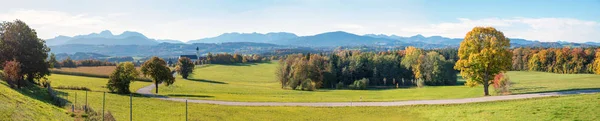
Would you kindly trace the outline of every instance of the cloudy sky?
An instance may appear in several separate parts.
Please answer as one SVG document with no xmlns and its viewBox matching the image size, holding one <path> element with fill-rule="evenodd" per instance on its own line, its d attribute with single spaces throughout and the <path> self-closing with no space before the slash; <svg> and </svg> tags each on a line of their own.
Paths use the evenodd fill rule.
<svg viewBox="0 0 600 121">
<path fill-rule="evenodd" d="M 15 19 L 21 19 L 38 31 L 38 36 L 44 39 L 52 38 L 59 35 L 72 36 L 110 30 L 115 34 L 119 34 L 124 31 L 138 31 L 151 38 L 162 39 L 173 39 L 185 41 L 207 37 L 211 37 L 230 32 L 241 32 L 245 33 L 256 32 L 262 33 L 273 32 L 291 32 L 300 35 L 310 35 L 332 31 L 344 31 L 357 34 L 393 34 L 401 36 L 412 36 L 418 34 L 429 36 L 437 35 L 455 38 L 461 38 L 471 29 L 476 26 L 492 26 L 502 31 L 510 38 L 521 38 L 544 41 L 600 42 L 600 0 L 500 0 L 425 0 L 421 1 L 387 0 L 213 0 L 191 0 L 187 1 L 173 0 L 41 0 L 0 0 L 4 4 L 0 9 L 0 21 L 11 21 Z"/>
</svg>

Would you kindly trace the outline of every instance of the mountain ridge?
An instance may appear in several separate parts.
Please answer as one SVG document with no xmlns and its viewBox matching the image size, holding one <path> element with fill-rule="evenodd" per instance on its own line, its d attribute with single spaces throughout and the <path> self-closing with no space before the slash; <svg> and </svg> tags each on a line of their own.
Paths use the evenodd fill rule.
<svg viewBox="0 0 600 121">
<path fill-rule="evenodd" d="M 461 38 L 452 38 L 440 36 L 432 36 L 426 37 L 420 34 L 406 37 L 404 36 L 380 34 L 369 34 L 359 35 L 342 31 L 338 31 L 326 32 L 318 34 L 305 36 L 299 36 L 293 33 L 287 32 L 279 32 L 259 33 L 255 32 L 251 33 L 242 33 L 236 32 L 224 33 L 218 36 L 198 39 L 186 42 L 170 39 L 150 39 L 141 33 L 133 31 L 125 31 L 121 34 L 115 35 L 109 30 L 105 30 L 98 33 L 92 33 L 85 35 L 78 35 L 71 37 L 62 35 L 46 40 L 47 45 L 51 46 L 71 44 L 109 45 L 155 45 L 161 43 L 183 43 L 187 44 L 200 43 L 216 43 L 239 42 L 267 43 L 271 44 L 296 46 L 315 47 L 348 46 L 373 45 L 388 46 L 396 46 L 417 45 L 428 44 L 450 46 L 458 46 L 463 39 Z M 520 46 L 551 44 L 570 44 L 575 42 L 567 42 L 563 41 L 553 42 L 542 42 L 535 40 L 531 40 L 516 38 L 511 38 L 511 43 Z M 574 43 L 577 44 L 582 44 L 600 46 L 600 42 L 587 42 L 583 43 Z"/>
</svg>

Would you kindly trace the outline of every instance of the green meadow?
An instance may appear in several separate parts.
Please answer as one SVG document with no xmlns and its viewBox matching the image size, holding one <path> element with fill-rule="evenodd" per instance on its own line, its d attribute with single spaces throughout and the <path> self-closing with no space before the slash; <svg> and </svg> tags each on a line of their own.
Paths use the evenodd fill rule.
<svg viewBox="0 0 600 121">
<path fill-rule="evenodd" d="M 183 79 L 177 76 L 175 84 L 170 86 L 159 85 L 159 94 L 172 97 L 185 97 L 193 99 L 219 100 L 257 102 L 325 102 L 358 101 L 388 101 L 411 100 L 440 99 L 479 97 L 483 96 L 483 89 L 481 86 L 475 87 L 468 87 L 463 85 L 447 86 L 429 86 L 422 88 L 399 88 L 363 90 L 349 90 L 321 89 L 317 91 L 305 91 L 282 89 L 279 83 L 275 78 L 275 74 L 276 63 L 262 63 L 258 64 L 218 65 L 213 65 L 202 67 L 198 67 L 190 79 Z M 515 94 L 580 89 L 600 88 L 600 75 L 586 74 L 559 74 L 540 72 L 511 71 L 507 73 L 513 82 L 512 89 Z M 458 80 L 465 82 L 462 78 Z"/>
<path fill-rule="evenodd" d="M 507 101 L 446 105 L 428 105 L 377 107 L 264 107 L 242 106 L 229 106 L 205 104 L 188 104 L 188 119 L 193 120 L 368 120 L 372 119 L 385 120 L 600 120 L 600 94 L 589 94 Z M 274 76 L 275 63 L 263 63 L 259 64 L 221 65 L 213 65 L 198 67 L 190 80 L 178 77 L 174 85 L 168 87 L 163 85 L 159 86 L 159 94 L 172 97 L 195 99 L 238 101 L 308 102 L 372 101 L 386 101 L 459 98 L 478 97 L 482 96 L 482 87 L 467 87 L 462 85 L 450 86 L 430 86 L 423 88 L 380 89 L 366 90 L 339 90 L 323 89 L 313 92 L 281 89 Z M 48 95 L 42 89 L 36 88 L 15 90 L 8 87 L 3 81 L 0 87 L 0 119 L 17 120 L 72 120 L 67 113 L 68 107 L 57 107 L 50 104 Z M 556 74 L 540 72 L 509 72 L 508 74 L 513 82 L 512 89 L 516 94 L 579 89 L 589 89 L 600 88 L 600 76 L 588 74 Z M 185 120 L 186 104 L 181 102 L 166 101 L 133 94 L 133 120 Z M 87 102 L 95 111 L 101 111 L 103 94 L 109 90 L 104 87 L 108 79 L 88 77 L 53 74 L 47 78 L 52 81 L 52 86 L 74 86 L 87 87 L 93 91 L 88 92 Z M 117 120 L 129 120 L 129 95 L 106 93 L 105 110 L 110 111 Z M 63 93 L 69 95 L 68 100 L 77 105 L 86 104 L 85 91 L 78 90 L 58 89 Z M 151 83 L 147 82 L 135 81 L 131 86 L 132 92 Z"/>
</svg>

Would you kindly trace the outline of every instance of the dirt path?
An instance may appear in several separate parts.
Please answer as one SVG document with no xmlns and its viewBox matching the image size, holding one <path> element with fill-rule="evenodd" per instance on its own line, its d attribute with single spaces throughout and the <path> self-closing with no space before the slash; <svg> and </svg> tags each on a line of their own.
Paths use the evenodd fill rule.
<svg viewBox="0 0 600 121">
<path fill-rule="evenodd" d="M 150 85 L 137 90 L 136 92 L 143 95 L 163 100 L 168 100 L 172 101 L 185 102 L 186 100 L 191 103 L 200 103 L 221 105 L 242 106 L 297 106 L 320 107 L 327 107 L 350 106 L 394 106 L 417 105 L 444 104 L 460 104 L 465 103 L 486 102 L 493 101 L 512 100 L 519 99 L 536 98 L 543 97 L 558 96 L 578 94 L 589 94 L 596 93 L 600 92 L 600 90 L 582 90 L 568 91 L 554 92 L 540 93 L 524 94 L 501 96 L 493 96 L 472 98 L 454 99 L 432 100 L 422 100 L 404 101 L 382 102 L 239 102 L 227 101 L 205 100 L 200 100 L 180 98 L 173 98 L 164 96 L 156 95 L 151 92 L 155 85 Z"/>
</svg>

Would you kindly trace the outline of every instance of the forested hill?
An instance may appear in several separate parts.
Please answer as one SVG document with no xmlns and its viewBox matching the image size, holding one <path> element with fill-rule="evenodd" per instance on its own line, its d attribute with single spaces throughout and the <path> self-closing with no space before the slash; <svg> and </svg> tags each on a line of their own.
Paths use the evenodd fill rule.
<svg viewBox="0 0 600 121">
<path fill-rule="evenodd" d="M 66 45 L 50 46 L 52 53 L 68 53 L 70 54 L 78 52 L 92 53 L 96 53 L 105 55 L 110 56 L 153 56 L 170 57 L 174 56 L 196 54 L 196 47 L 198 47 L 201 54 L 205 54 L 209 52 L 214 53 L 221 53 L 225 52 L 228 53 L 251 54 L 270 52 L 274 50 L 288 48 L 293 48 L 293 47 L 262 43 L 237 42 L 235 43 L 222 43 L 218 44 L 208 43 L 181 44 L 171 43 L 163 43 L 155 45 L 94 45 L 72 44 Z"/>
</svg>

